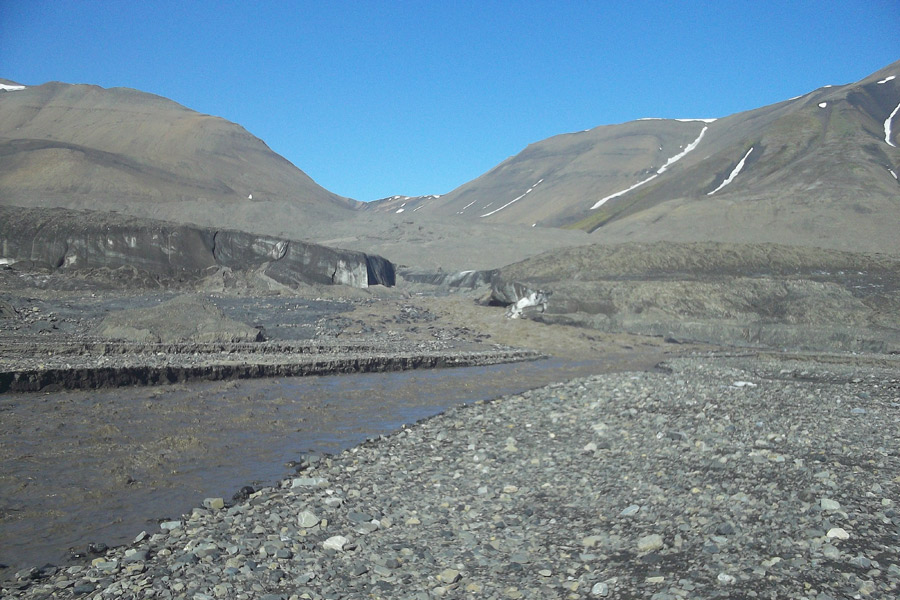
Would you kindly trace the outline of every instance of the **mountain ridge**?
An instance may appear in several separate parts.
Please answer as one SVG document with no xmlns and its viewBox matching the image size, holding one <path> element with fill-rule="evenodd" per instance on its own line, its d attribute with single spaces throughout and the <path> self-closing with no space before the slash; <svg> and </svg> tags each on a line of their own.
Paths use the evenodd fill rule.
<svg viewBox="0 0 900 600">
<path fill-rule="evenodd" d="M 242 201 L 296 203 L 330 218 L 356 207 L 356 202 L 322 189 L 306 174 L 239 125 L 218 117 L 199 113 L 163 97 L 127 88 L 102 88 L 94 85 L 51 82 L 5 93 L 0 97 L 0 152 L 4 158 L 0 167 L 0 197 L 4 203 L 116 210 L 122 203 L 223 203 L 241 211 Z M 145 205 L 141 216 L 160 217 L 166 213 Z"/>
<path fill-rule="evenodd" d="M 719 241 L 802 245 L 853 251 L 900 253 L 900 181 L 900 153 L 896 146 L 898 123 L 892 122 L 900 105 L 900 61 L 851 84 L 821 87 L 801 96 L 716 119 L 644 119 L 561 134 L 534 143 L 446 195 L 397 196 L 365 204 L 333 194 L 236 123 L 197 112 L 165 98 L 131 89 L 55 83 L 0 92 L 0 205 L 98 210 L 210 227 L 224 227 L 378 253 L 406 266 L 490 269 L 554 248 L 590 243 Z"/>
<path fill-rule="evenodd" d="M 900 123 L 892 125 L 890 116 L 900 104 L 900 62 L 896 62 L 852 84 L 821 87 L 801 96 L 716 119 L 645 119 L 554 136 L 531 144 L 477 178 L 440 197 L 406 199 L 405 211 L 488 222 L 585 229 L 598 243 L 643 240 L 701 241 L 708 231 L 724 241 L 739 239 L 891 252 L 900 252 L 900 244 L 892 234 L 899 227 L 900 185 L 896 179 L 900 159 L 895 140 Z M 840 222 L 859 233 L 861 248 L 837 230 Z M 755 227 L 751 209 L 733 206 L 741 200 L 753 202 L 763 218 Z M 364 210 L 395 210 L 393 204 L 382 200 Z M 741 230 L 748 224 L 756 238 Z"/>
</svg>

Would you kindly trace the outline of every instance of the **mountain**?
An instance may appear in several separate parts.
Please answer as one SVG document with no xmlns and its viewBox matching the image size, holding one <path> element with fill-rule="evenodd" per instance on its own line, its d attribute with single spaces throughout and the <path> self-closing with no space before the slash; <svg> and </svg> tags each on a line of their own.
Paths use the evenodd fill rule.
<svg viewBox="0 0 900 600">
<path fill-rule="evenodd" d="M 220 118 L 199 113 L 159 96 L 124 88 L 106 89 L 91 85 L 75 85 L 53 82 L 31 87 L 4 80 L 0 92 L 0 203 L 5 205 L 79 208 L 120 211 L 138 216 L 184 221 L 206 221 L 220 219 L 228 225 L 251 223 L 262 216 L 278 213 L 285 217 L 335 219 L 351 213 L 357 202 L 332 194 L 240 126 Z"/>
<path fill-rule="evenodd" d="M 899 148 L 900 65 L 899 61 L 858 82 L 841 86 L 825 86 L 800 97 L 719 119 L 646 119 L 557 136 L 532 144 L 478 178 L 442 196 L 405 199 L 404 212 L 423 216 L 456 217 L 479 223 L 514 223 L 529 226 L 577 228 L 592 232 L 594 242 L 710 240 L 783 243 L 877 252 L 900 253 L 900 152 Z M 397 212 L 396 197 L 365 208 Z"/>
<path fill-rule="evenodd" d="M 0 78 L 0 206 L 53 209 L 60 208 L 107 212 L 216 229 L 229 229 L 379 254 L 406 265 L 447 269 L 494 268 L 546 250 L 586 242 L 584 233 L 548 229 L 526 236 L 523 227 L 493 224 L 476 227 L 464 220 L 431 219 L 397 220 L 399 206 L 388 215 L 356 210 L 365 205 L 327 191 L 240 126 L 217 117 L 201 114 L 167 99 L 130 89 L 56 83 L 28 87 Z"/>
<path fill-rule="evenodd" d="M 395 197 L 364 204 L 330 193 L 237 124 L 191 110 L 165 98 L 128 89 L 52 83 L 31 87 L 0 79 L 0 205 L 89 209 L 218 229 L 226 228 L 378 254 L 402 266 L 445 271 L 497 268 L 549 250 L 593 243 L 710 241 L 783 244 L 900 255 L 900 149 L 900 115 L 900 61 L 854 84 L 822 87 L 800 97 L 718 119 L 646 119 L 555 136 L 533 144 L 476 179 L 443 196 Z"/>
</svg>

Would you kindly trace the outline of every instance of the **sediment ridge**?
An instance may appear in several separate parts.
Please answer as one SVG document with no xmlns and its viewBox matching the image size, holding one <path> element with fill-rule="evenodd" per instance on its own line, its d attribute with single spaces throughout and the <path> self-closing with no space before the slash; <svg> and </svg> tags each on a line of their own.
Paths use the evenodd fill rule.
<svg viewBox="0 0 900 600">
<path fill-rule="evenodd" d="M 227 348 L 221 345 L 206 346 L 179 346 L 176 353 L 170 346 L 164 352 L 157 347 L 140 346 L 129 348 L 130 352 L 122 355 L 123 345 L 100 344 L 101 353 L 57 354 L 35 366 L 0 369 L 0 393 L 62 389 L 113 387 L 131 385 L 153 385 L 194 381 L 209 381 L 269 377 L 323 375 L 392 371 L 413 369 L 479 366 L 541 358 L 540 354 L 532 351 L 515 349 L 385 351 L 384 347 L 377 351 L 370 347 L 273 344 L 261 343 Z M 111 347 L 121 352 L 116 354 L 106 352 Z M 103 362 L 113 363 L 102 367 Z"/>
</svg>

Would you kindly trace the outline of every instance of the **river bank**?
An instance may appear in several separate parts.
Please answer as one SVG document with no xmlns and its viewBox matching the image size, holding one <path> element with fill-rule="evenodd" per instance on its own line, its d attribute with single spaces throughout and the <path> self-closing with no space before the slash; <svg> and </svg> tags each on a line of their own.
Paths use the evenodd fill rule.
<svg viewBox="0 0 900 600">
<path fill-rule="evenodd" d="M 0 580 L 23 568 L 49 563 L 64 564 L 74 556 L 89 555 L 89 546 L 126 544 L 137 531 L 188 510 L 207 496 L 230 497 L 243 486 L 271 485 L 294 470 L 290 467 L 304 452 L 337 453 L 370 437 L 389 433 L 460 403 L 469 403 L 602 371 L 653 367 L 665 355 L 647 356 L 642 361 L 624 354 L 591 361 L 542 360 L 450 369 L 426 369 L 333 376 L 273 378 L 87 390 L 0 394 L 3 429 L 0 439 L 0 553 Z"/>
<path fill-rule="evenodd" d="M 301 463 L 300 473 L 229 507 L 213 498 L 181 518 L 172 518 L 86 564 L 22 572 L 3 588 L 4 597 L 311 598 L 371 596 L 521 598 L 526 597 L 791 598 L 890 597 L 898 593 L 900 462 L 896 444 L 900 419 L 900 368 L 895 357 L 763 355 L 673 358 L 661 365 L 669 372 L 629 372 L 598 375 L 447 410 L 444 414 L 330 457 Z"/>
</svg>

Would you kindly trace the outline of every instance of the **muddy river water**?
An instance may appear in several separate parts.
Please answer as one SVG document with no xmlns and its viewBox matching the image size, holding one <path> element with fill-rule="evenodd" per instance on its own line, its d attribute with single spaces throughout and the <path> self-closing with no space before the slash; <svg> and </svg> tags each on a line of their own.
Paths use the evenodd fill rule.
<svg viewBox="0 0 900 600">
<path fill-rule="evenodd" d="M 116 545 L 128 542 L 143 530 L 153 533 L 159 520 L 181 516 L 210 496 L 228 499 L 244 485 L 270 485 L 293 473 L 286 463 L 307 452 L 337 452 L 420 419 L 440 413 L 449 406 L 491 398 L 602 371 L 651 367 L 654 359 L 606 355 L 602 362 L 553 359 L 484 367 L 316 377 L 249 380 L 107 390 L 0 395 L 0 565 L 0 577 L 5 578 L 24 566 L 65 563 L 73 550 L 83 552 L 89 543 Z"/>
</svg>

